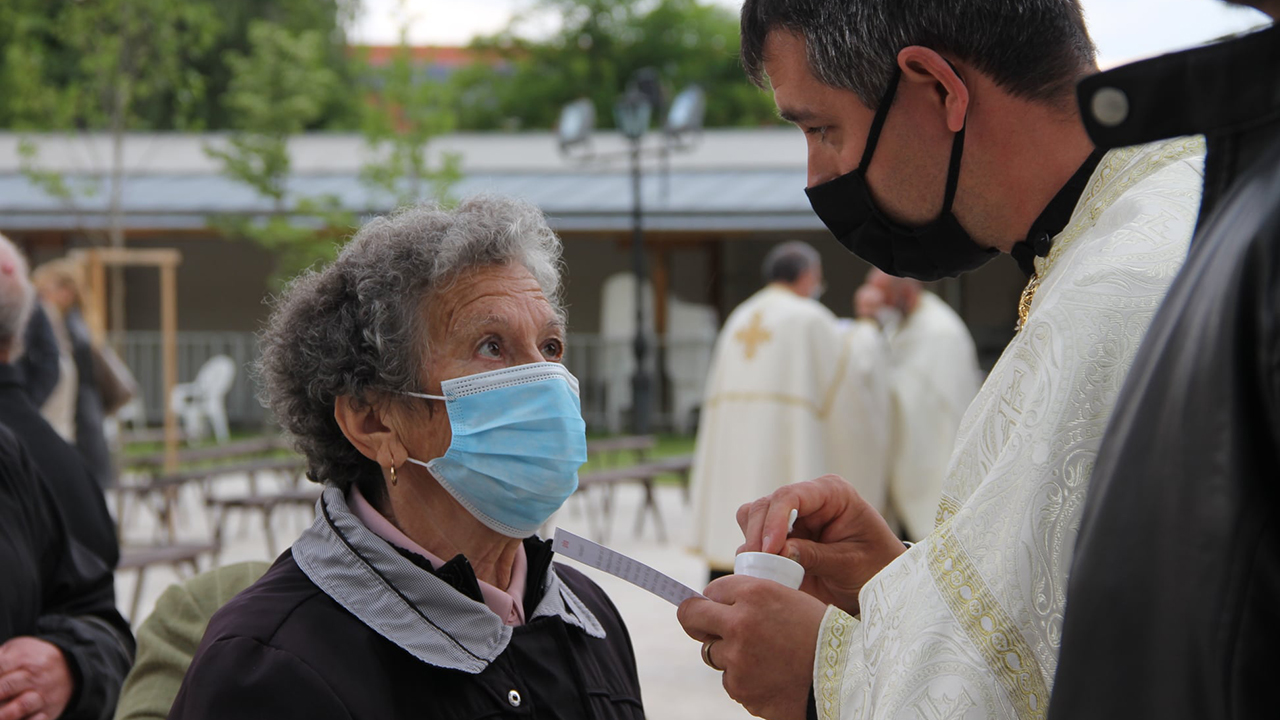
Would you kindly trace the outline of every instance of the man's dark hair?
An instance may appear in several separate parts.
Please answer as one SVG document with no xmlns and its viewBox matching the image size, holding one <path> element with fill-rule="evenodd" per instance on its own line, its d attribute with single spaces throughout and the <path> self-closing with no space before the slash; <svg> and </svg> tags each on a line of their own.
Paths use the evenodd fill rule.
<svg viewBox="0 0 1280 720">
<path fill-rule="evenodd" d="M 812 246 L 801 241 L 789 241 L 772 248 L 764 260 L 762 271 L 766 283 L 779 282 L 790 284 L 794 283 L 809 269 L 821 266 L 821 256 Z"/>
<path fill-rule="evenodd" d="M 763 67 L 765 38 L 774 30 L 788 30 L 804 38 L 809 68 L 818 80 L 833 87 L 851 90 L 869 107 L 875 108 L 887 87 L 901 49 L 916 44 L 962 60 L 987 75 L 1010 94 L 1033 101 L 1054 102 L 1066 98 L 1074 101 L 1073 88 L 1081 75 L 1096 67 L 1096 50 L 1087 33 L 1079 0 L 745 0 L 741 13 L 742 61 L 749 78 L 761 87 L 768 87 Z"/>
</svg>

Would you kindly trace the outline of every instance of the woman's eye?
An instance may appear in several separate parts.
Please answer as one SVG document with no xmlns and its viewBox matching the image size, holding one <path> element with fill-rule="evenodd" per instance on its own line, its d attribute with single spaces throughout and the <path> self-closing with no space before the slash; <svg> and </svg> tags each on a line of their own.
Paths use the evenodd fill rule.
<svg viewBox="0 0 1280 720">
<path fill-rule="evenodd" d="M 559 358 L 563 353 L 563 346 L 561 342 L 557 340 L 552 340 L 544 343 L 543 350 L 544 355 L 549 358 Z"/>
<path fill-rule="evenodd" d="M 482 356 L 486 357 L 497 358 L 501 356 L 501 349 L 498 341 L 490 339 L 482 342 L 477 352 Z"/>
</svg>

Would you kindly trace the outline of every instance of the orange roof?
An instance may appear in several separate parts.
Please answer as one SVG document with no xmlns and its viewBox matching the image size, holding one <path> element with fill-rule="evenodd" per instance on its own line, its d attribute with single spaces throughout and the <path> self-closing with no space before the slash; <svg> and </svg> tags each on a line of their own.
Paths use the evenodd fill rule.
<svg viewBox="0 0 1280 720">
<path fill-rule="evenodd" d="M 479 61 L 498 65 L 502 60 L 496 53 L 489 51 L 477 51 L 467 47 L 445 46 L 409 46 L 409 50 L 414 61 L 420 64 L 440 66 L 463 66 Z M 351 51 L 364 52 L 370 65 L 377 67 L 390 63 L 400 49 L 400 45 L 372 45 L 368 46 L 352 46 Z"/>
</svg>

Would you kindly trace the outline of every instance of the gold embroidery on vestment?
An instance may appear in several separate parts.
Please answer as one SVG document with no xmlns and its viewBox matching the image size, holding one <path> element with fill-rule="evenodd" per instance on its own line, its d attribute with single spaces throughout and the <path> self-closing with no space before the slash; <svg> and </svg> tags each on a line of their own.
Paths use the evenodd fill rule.
<svg viewBox="0 0 1280 720">
<path fill-rule="evenodd" d="M 820 720 L 839 720 L 841 713 L 841 704 L 840 693 L 846 672 L 848 658 L 847 639 L 853 630 L 855 619 L 838 608 L 829 605 L 821 628 L 818 649 L 818 670 L 816 680 L 815 699 Z"/>
<path fill-rule="evenodd" d="M 805 408 L 821 420 L 825 420 L 833 409 L 839 389 L 844 379 L 852 351 L 852 336 L 843 345 L 841 356 L 837 362 L 834 378 L 824 394 L 820 405 L 809 399 L 783 393 L 744 391 L 728 391 L 717 394 L 705 400 L 704 406 L 709 407 L 725 402 L 769 402 Z"/>
<path fill-rule="evenodd" d="M 762 311 L 757 310 L 754 314 L 748 326 L 740 330 L 733 337 L 744 344 L 745 358 L 752 361 L 760 346 L 772 340 L 772 334 L 763 326 Z"/>
<path fill-rule="evenodd" d="M 983 656 L 988 666 L 1006 692 L 1020 719 L 1027 720 L 1045 717 L 1049 695 L 1041 666 L 1015 622 L 1002 607 L 948 525 L 937 529 L 930 538 L 929 567 L 938 590 L 968 638 Z"/>
<path fill-rule="evenodd" d="M 1157 171 L 1174 162 L 1186 159 L 1205 152 L 1206 143 L 1202 135 L 1166 142 L 1161 152 L 1150 155 L 1145 162 L 1130 170 L 1126 176 L 1112 185 L 1104 198 L 1097 197 L 1113 175 L 1146 149 L 1134 147 L 1113 151 L 1107 154 L 1105 163 L 1095 172 L 1093 181 L 1079 205 L 1089 207 L 1086 213 L 1074 215 L 1075 221 L 1053 243 L 1048 257 L 1035 259 L 1035 271 L 1021 294 L 1018 307 L 1018 321 L 1014 332 L 1020 332 L 1026 325 L 1036 293 L 1050 268 L 1068 246 L 1096 224 L 1103 212 L 1132 187 Z"/>
<path fill-rule="evenodd" d="M 957 513 L 960 509 L 960 504 L 952 497 L 944 494 L 940 500 L 935 522 L 935 528 L 940 526 Z"/>
</svg>

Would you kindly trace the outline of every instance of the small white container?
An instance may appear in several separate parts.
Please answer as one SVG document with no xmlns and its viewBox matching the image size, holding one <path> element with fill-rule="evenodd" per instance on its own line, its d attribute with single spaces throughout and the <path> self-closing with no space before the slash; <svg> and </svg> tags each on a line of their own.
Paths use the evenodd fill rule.
<svg viewBox="0 0 1280 720">
<path fill-rule="evenodd" d="M 734 566 L 734 574 L 772 580 L 794 589 L 799 589 L 804 577 L 804 570 L 802 566 L 789 558 L 769 553 L 757 552 L 743 552 L 736 556 Z"/>
</svg>

